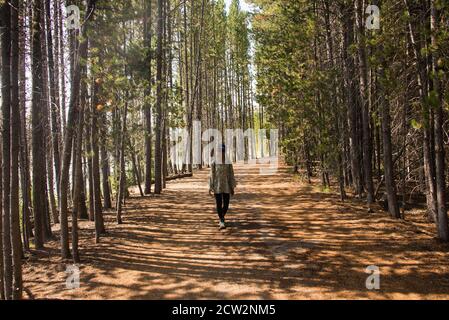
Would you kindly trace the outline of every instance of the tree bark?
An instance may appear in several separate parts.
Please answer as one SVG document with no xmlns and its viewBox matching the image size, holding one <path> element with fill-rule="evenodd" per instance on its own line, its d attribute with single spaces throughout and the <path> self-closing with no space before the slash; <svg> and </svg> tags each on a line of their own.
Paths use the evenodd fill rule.
<svg viewBox="0 0 449 320">
<path fill-rule="evenodd" d="M 162 135 L 162 121 L 163 117 L 162 110 L 163 93 L 162 88 L 162 78 L 163 50 L 162 46 L 163 38 L 163 28 L 164 16 L 163 12 L 164 0 L 158 0 L 158 10 L 157 33 L 157 50 L 156 54 L 157 58 L 157 66 L 156 83 L 157 87 L 156 98 L 156 125 L 155 132 L 156 130 L 155 153 L 155 179 L 154 194 L 160 194 L 162 190 Z"/>
<path fill-rule="evenodd" d="M 382 121 L 382 133 L 383 137 L 384 159 L 384 169 L 386 192 L 387 190 L 388 208 L 390 213 L 393 218 L 399 219 L 401 218 L 397 199 L 396 186 L 394 176 L 394 165 L 392 157 L 391 129 L 391 120 L 389 102 L 386 98 L 387 94 L 384 87 L 380 95 L 381 99 Z M 382 66 L 380 73 L 383 78 L 385 77 L 385 73 Z"/>
<path fill-rule="evenodd" d="M 126 186 L 125 158 L 125 148 L 126 138 L 127 124 L 126 126 L 127 118 L 127 114 L 128 104 L 129 103 L 125 102 L 125 107 L 123 111 L 123 115 L 121 132 L 120 147 L 120 161 L 119 182 L 116 203 L 116 209 L 117 207 L 116 215 L 116 219 L 118 224 L 122 224 L 122 207 L 124 195 L 124 190 Z"/>
<path fill-rule="evenodd" d="M 436 97 L 436 100 L 437 105 L 435 109 L 434 125 L 435 145 L 436 190 L 437 200 L 438 233 L 440 239 L 445 242 L 449 242 L 449 232 L 446 199 L 446 185 L 445 162 L 445 156 L 443 130 L 444 117 L 443 110 L 443 98 L 441 92 L 441 86 L 438 73 L 438 52 L 432 53 L 433 90 Z M 435 0 L 430 0 L 431 8 L 431 44 L 434 49 L 438 46 L 436 37 L 438 18 Z"/>
<path fill-rule="evenodd" d="M 9 3 L 5 2 L 2 6 L 2 33 L 1 37 L 2 57 L 2 199 L 3 204 L 2 208 L 3 256 L 3 279 L 5 300 L 12 299 L 13 276 L 12 261 L 11 227 L 10 204 L 10 171 L 11 163 L 10 140 L 10 127 L 11 111 L 10 106 L 12 101 L 11 96 L 11 87 L 12 83 L 11 78 L 11 11 Z"/>
<path fill-rule="evenodd" d="M 105 228 L 103 218 L 101 198 L 101 181 L 100 174 L 99 151 L 98 124 L 98 120 L 102 111 L 98 111 L 96 107 L 100 104 L 101 84 L 99 79 L 94 81 L 93 86 L 92 120 L 91 131 L 92 163 L 93 190 L 94 211 L 94 215 L 96 235 L 96 240 L 98 243 L 100 235 L 105 233 Z"/>
<path fill-rule="evenodd" d="M 147 56 L 146 67 L 148 72 L 147 77 L 148 84 L 145 90 L 145 127 L 146 125 L 145 139 L 145 194 L 151 194 L 152 164 L 152 125 L 151 104 L 149 100 L 151 96 L 152 78 L 152 65 L 151 67 L 152 59 L 152 50 L 151 46 L 152 30 L 152 1 L 144 0 L 144 30 L 145 46 L 148 51 Z"/>
<path fill-rule="evenodd" d="M 102 181 L 103 191 L 104 205 L 103 203 L 105 209 L 109 209 L 112 208 L 111 194 L 109 182 L 109 175 L 110 171 L 109 166 L 109 161 L 108 154 L 105 141 L 101 141 L 100 152 L 101 161 Z M 107 135 L 106 128 L 106 118 L 104 113 L 101 113 L 101 131 L 103 135 Z"/>
<path fill-rule="evenodd" d="M 80 261 L 78 246 L 78 216 L 83 210 L 83 182 L 82 159 L 83 130 L 84 122 L 85 99 L 87 88 L 84 84 L 82 84 L 81 95 L 79 106 L 79 110 L 74 152 L 74 169 L 75 173 L 73 198 L 74 208 L 71 215 L 72 219 L 72 258 L 74 263 L 79 263 Z M 81 75 L 84 79 L 87 77 L 86 70 L 86 66 L 81 66 Z M 88 38 L 84 40 L 88 43 Z"/>
<path fill-rule="evenodd" d="M 11 13 L 11 104 L 11 140 L 10 144 L 11 152 L 11 171 L 10 206 L 11 228 L 12 257 L 13 271 L 13 277 L 12 298 L 16 300 L 22 298 L 22 265 L 21 261 L 22 255 L 22 246 L 20 234 L 20 222 L 19 183 L 19 168 L 18 164 L 19 160 L 20 118 L 19 83 L 19 0 L 12 0 L 11 3 L 12 8 Z"/>
<path fill-rule="evenodd" d="M 88 156 L 87 155 L 88 175 L 88 179 L 89 199 L 89 220 L 91 221 L 95 221 L 94 208 L 94 194 L 93 179 L 92 158 L 91 136 L 91 128 L 90 125 L 88 129 L 87 127 L 86 138 L 86 149 Z"/>
<path fill-rule="evenodd" d="M 372 211 L 371 207 L 374 201 L 374 190 L 372 174 L 372 143 L 370 125 L 371 120 L 370 119 L 369 105 L 367 95 L 367 74 L 365 40 L 365 36 L 364 31 L 365 27 L 363 23 L 363 11 L 364 13 L 363 1 L 359 0 L 355 0 L 356 24 L 358 31 L 358 49 L 359 71 L 359 85 L 362 116 L 363 144 L 363 169 L 367 198 L 368 211 Z"/>
<path fill-rule="evenodd" d="M 60 53 L 59 60 L 60 58 L 61 76 L 61 109 L 62 127 L 65 131 L 66 125 L 66 80 L 65 75 L 66 71 L 64 53 L 64 41 L 63 24 L 64 18 L 62 12 L 62 6 L 65 5 L 65 0 L 62 0 L 62 2 L 55 2 L 58 12 L 57 27 L 55 23 L 55 29 L 59 30 L 58 35 L 59 33 L 59 47 Z M 61 135 L 66 133 L 61 130 Z M 62 162 L 61 165 L 62 167 Z"/>
<path fill-rule="evenodd" d="M 144 197 L 144 192 L 142 189 L 141 182 L 141 178 L 140 173 L 138 169 L 137 163 L 138 161 L 135 150 L 134 145 L 132 145 L 131 148 L 132 148 L 131 157 L 132 163 L 135 179 L 135 181 L 137 185 L 141 196 Z"/>
<path fill-rule="evenodd" d="M 351 168 L 352 179 L 354 186 L 356 195 L 361 196 L 363 189 L 360 166 L 359 164 L 360 154 L 359 134 L 357 128 L 357 106 L 355 96 L 356 91 L 354 82 L 352 78 L 352 73 L 354 69 L 354 60 L 348 53 L 349 48 L 353 45 L 353 26 L 351 15 L 352 9 L 348 8 L 343 17 L 344 42 L 343 47 L 344 69 L 346 93 L 345 97 L 348 108 L 348 113 L 350 136 L 350 146 Z"/>
<path fill-rule="evenodd" d="M 46 204 L 46 194 L 45 190 L 46 186 L 45 174 L 46 170 L 45 148 L 42 147 L 45 145 L 44 136 L 44 110 L 45 106 L 43 98 L 43 79 L 41 35 L 43 31 L 41 28 L 41 13 L 42 4 L 41 0 L 35 0 L 33 10 L 33 39 L 32 48 L 33 46 L 32 59 L 33 92 L 32 101 L 32 147 L 33 169 L 32 173 L 33 197 L 34 229 L 34 243 L 36 249 L 42 249 L 44 245 L 44 220 L 47 213 Z"/>
<path fill-rule="evenodd" d="M 24 249 L 29 251 L 29 240 L 31 236 L 31 222 L 30 218 L 31 214 L 30 206 L 31 198 L 30 171 L 30 165 L 28 139 L 27 135 L 26 114 L 26 46 L 27 42 L 26 37 L 25 30 L 19 33 L 19 42 L 20 58 L 19 62 L 20 88 L 19 96 L 20 106 L 20 166 L 22 202 L 22 233 Z M 25 23 L 27 16 L 30 17 L 28 6 L 28 0 L 26 0 L 20 7 L 20 18 L 23 28 L 29 28 L 30 24 L 29 22 Z"/>
<path fill-rule="evenodd" d="M 52 32 L 51 31 L 51 14 L 50 1 L 45 1 L 46 22 L 47 36 L 47 50 L 50 91 L 51 117 L 51 141 L 53 149 L 53 154 L 54 166 L 56 181 L 56 185 L 59 185 L 60 177 L 60 153 L 59 151 L 60 135 L 59 121 L 58 121 L 60 109 L 59 102 L 59 85 L 55 78 L 55 64 Z M 48 188 L 54 188 L 51 184 Z"/>
</svg>

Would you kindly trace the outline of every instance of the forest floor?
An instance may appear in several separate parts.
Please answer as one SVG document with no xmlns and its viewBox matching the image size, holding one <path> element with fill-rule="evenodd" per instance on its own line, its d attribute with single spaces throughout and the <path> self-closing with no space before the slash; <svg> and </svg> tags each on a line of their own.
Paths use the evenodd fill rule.
<svg viewBox="0 0 449 320">
<path fill-rule="evenodd" d="M 207 195 L 207 170 L 198 171 L 193 177 L 169 182 L 168 187 L 161 196 L 135 197 L 128 200 L 123 216 L 124 224 L 116 226 L 112 211 L 106 214 L 107 235 L 101 238 L 101 244 L 94 244 L 93 222 L 80 222 L 80 252 L 82 260 L 79 289 L 66 289 L 66 263 L 59 258 L 56 241 L 49 242 L 46 251 L 32 254 L 24 263 L 24 284 L 30 298 L 45 299 L 449 299 L 449 247 L 434 240 L 434 226 L 424 222 L 420 214 L 406 216 L 406 221 L 395 221 L 379 208 L 372 214 L 367 213 L 361 202 L 351 201 L 341 204 L 337 195 L 303 183 L 283 166 L 276 175 L 260 176 L 258 166 L 235 165 L 238 187 L 227 217 L 229 228 L 220 232 L 214 209 L 214 199 Z M 371 265 L 380 267 L 380 290 L 367 290 L 364 284 L 369 274 L 364 270 Z"/>
</svg>

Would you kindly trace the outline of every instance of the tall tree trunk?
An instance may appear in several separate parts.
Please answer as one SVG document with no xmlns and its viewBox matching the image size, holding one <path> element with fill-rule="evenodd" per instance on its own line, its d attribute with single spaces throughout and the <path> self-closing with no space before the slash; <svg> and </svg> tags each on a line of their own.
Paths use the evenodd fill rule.
<svg viewBox="0 0 449 320">
<path fill-rule="evenodd" d="M 51 146 L 51 140 L 47 142 L 46 148 L 47 154 L 46 158 L 47 168 L 46 166 L 47 172 L 47 177 L 49 204 L 49 209 L 47 214 L 50 213 L 53 223 L 59 223 L 58 211 L 57 210 L 55 194 L 54 189 L 54 176 L 53 172 L 54 168 L 53 166 L 54 162 L 54 159 Z M 51 236 L 51 232 L 46 237 Z"/>
<path fill-rule="evenodd" d="M 62 13 L 62 6 L 65 5 L 65 0 L 63 0 L 58 3 L 58 1 L 55 2 L 58 12 L 57 27 L 55 23 L 55 29 L 59 30 L 58 35 L 59 33 L 59 47 L 60 53 L 59 60 L 60 58 L 61 76 L 61 110 L 62 126 L 65 130 L 66 126 L 66 85 L 65 81 L 66 77 L 65 78 L 66 71 L 64 53 L 64 40 L 63 23 L 65 20 Z M 65 135 L 65 132 L 61 133 Z"/>
<path fill-rule="evenodd" d="M 57 0 L 53 5 L 53 29 L 54 37 L 53 46 L 54 50 L 53 54 L 54 58 L 54 76 L 56 97 L 57 113 L 57 122 L 59 130 L 57 136 L 59 144 L 59 148 L 62 144 L 62 116 L 63 104 L 66 101 L 62 101 L 62 95 L 60 83 L 61 78 L 61 74 L 60 57 L 63 52 L 63 48 L 60 49 L 60 38 L 64 37 L 59 32 L 59 8 L 62 4 Z M 57 176 L 57 195 L 59 200 L 59 188 L 60 170 L 61 150 L 59 149 L 59 167 L 56 172 Z"/>
<path fill-rule="evenodd" d="M 392 158 L 391 128 L 391 121 L 389 101 L 386 99 L 387 94 L 384 87 L 380 94 L 381 100 L 382 132 L 383 138 L 384 160 L 384 164 L 385 184 L 387 193 L 388 207 L 390 213 L 392 217 L 397 219 L 401 218 L 397 199 L 396 186 L 394 178 L 394 166 Z M 385 78 L 385 73 L 383 67 L 382 67 L 380 72 L 382 77 Z"/>
<path fill-rule="evenodd" d="M 123 111 L 123 116 L 121 132 L 120 147 L 120 159 L 119 182 L 116 203 L 116 209 L 117 207 L 116 215 L 116 219 L 118 224 L 122 224 L 122 207 L 124 195 L 124 190 L 126 186 L 126 182 L 125 159 L 125 151 L 127 124 L 126 126 L 127 118 L 127 114 L 128 104 L 129 103 L 125 102 L 125 107 Z"/>
<path fill-rule="evenodd" d="M 163 30 L 164 16 L 163 12 L 164 0 L 158 0 L 158 10 L 157 33 L 157 50 L 156 54 L 157 58 L 157 67 L 156 82 L 157 86 L 156 99 L 156 127 L 155 156 L 155 179 L 154 194 L 160 194 L 162 190 L 162 120 L 163 115 L 162 110 L 163 94 L 162 87 L 162 75 L 163 53 L 162 43 L 163 41 Z"/>
<path fill-rule="evenodd" d="M 436 186 L 437 204 L 438 230 L 439 238 L 445 242 L 449 242 L 449 231 L 446 201 L 446 185 L 445 162 L 445 156 L 443 132 L 444 115 L 443 114 L 443 98 L 441 92 L 441 88 L 438 70 L 438 52 L 433 52 L 432 56 L 433 90 L 437 98 L 436 100 L 437 104 L 435 110 L 434 124 L 435 136 L 435 142 Z M 438 17 L 435 0 L 430 0 L 431 8 L 431 42 L 432 48 L 437 48 L 438 46 L 436 37 Z"/>
<path fill-rule="evenodd" d="M 131 145 L 132 150 L 131 155 L 132 164 L 135 178 L 135 181 L 137 185 L 141 196 L 144 197 L 144 193 L 141 184 L 141 178 L 139 170 L 137 164 L 138 161 L 134 146 L 134 145 L 135 144 Z"/>
<path fill-rule="evenodd" d="M 106 147 L 102 145 L 101 148 L 101 172 L 103 188 L 103 205 L 105 209 L 111 209 L 112 207 L 111 193 L 111 189 L 109 186 L 109 162 L 108 155 L 106 149 Z"/>
<path fill-rule="evenodd" d="M 11 9 L 9 3 L 7 2 L 2 5 L 2 33 L 1 37 L 2 57 L 2 196 L 3 204 L 2 208 L 3 228 L 3 274 L 5 299 L 8 300 L 12 299 L 13 274 L 12 263 L 11 224 L 10 207 L 10 172 L 11 164 L 10 141 L 10 127 L 11 111 L 10 107 L 12 102 L 11 97 L 11 61 Z"/>
<path fill-rule="evenodd" d="M 148 51 L 146 59 L 147 77 L 148 85 L 145 90 L 145 124 L 146 128 L 145 137 L 145 194 L 151 194 L 152 165 L 152 143 L 151 104 L 149 100 L 151 95 L 152 79 L 152 65 L 151 67 L 152 59 L 151 43 L 152 33 L 152 1 L 144 0 L 144 30 L 145 46 Z"/>
<path fill-rule="evenodd" d="M 185 111 L 187 114 L 187 128 L 190 137 L 191 135 L 191 125 L 192 119 L 191 121 L 190 100 L 190 86 L 189 75 L 190 75 L 189 71 L 188 46 L 188 39 L 187 16 L 187 1 L 185 1 L 183 5 L 183 33 L 184 31 L 183 37 L 184 43 L 183 48 L 184 46 L 184 71 L 185 71 L 184 75 L 185 81 L 184 80 L 185 86 Z M 188 150 L 184 150 L 183 172 L 184 171 L 186 162 L 190 163 L 190 155 L 191 143 L 189 143 Z"/>
<path fill-rule="evenodd" d="M 102 182 L 103 191 L 104 205 L 104 209 L 108 209 L 112 208 L 111 193 L 109 183 L 109 171 L 110 173 L 109 164 L 109 159 L 105 141 L 102 141 L 100 148 L 101 148 L 100 152 L 101 160 Z M 106 118 L 104 113 L 101 114 L 102 124 L 101 122 L 102 133 L 105 137 L 106 133 Z"/>
<path fill-rule="evenodd" d="M 360 91 L 360 99 L 362 111 L 363 148 L 363 170 L 367 195 L 367 200 L 368 210 L 372 211 L 371 207 L 374 200 L 374 189 L 372 175 L 372 145 L 370 125 L 370 114 L 367 93 L 367 75 L 365 39 L 364 31 L 365 27 L 363 19 L 364 6 L 363 5 L 364 1 L 360 0 L 355 0 L 356 24 L 358 31 L 358 52 L 360 83 L 359 87 Z"/>
<path fill-rule="evenodd" d="M 59 116 L 60 109 L 59 102 L 59 85 L 57 85 L 58 79 L 55 79 L 55 61 L 53 51 L 53 41 L 51 27 L 51 14 L 50 1 L 45 1 L 46 22 L 47 36 L 47 49 L 50 92 L 51 116 L 51 141 L 53 149 L 54 167 L 57 185 L 59 185 L 60 177 L 60 158 L 59 145 L 60 141 Z M 53 185 L 49 185 L 49 188 L 53 189 Z"/>
<path fill-rule="evenodd" d="M 340 195 L 341 201 L 344 201 L 346 197 L 346 194 L 344 186 L 343 165 L 342 156 L 342 147 L 340 129 L 340 118 L 339 107 L 337 101 L 338 94 L 337 91 L 338 86 L 335 79 L 332 84 L 333 91 L 332 94 L 332 101 L 334 112 L 334 122 L 336 137 L 336 144 L 338 147 L 337 153 L 338 177 L 340 191 Z M 328 59 L 331 70 L 334 70 L 335 66 L 334 55 L 334 46 L 333 42 L 331 29 L 330 18 L 329 1 L 324 1 L 325 9 L 326 38 Z"/>
<path fill-rule="evenodd" d="M 45 149 L 45 154 L 46 166 L 44 171 L 40 172 L 41 175 L 44 175 L 46 183 L 45 188 L 46 196 L 45 200 L 46 210 L 44 217 L 43 227 L 45 240 L 52 238 L 51 221 L 51 216 L 57 215 L 56 208 L 56 200 L 54 194 L 53 164 L 52 153 L 51 131 L 50 124 L 50 109 L 51 107 L 49 89 L 47 40 L 46 36 L 47 32 L 46 27 L 45 2 L 43 2 L 41 8 L 41 18 L 42 32 L 41 36 L 42 56 L 41 65 L 42 63 L 43 85 L 42 83 L 43 91 L 43 116 L 44 120 L 42 123 L 44 130 L 43 137 L 44 135 L 44 141 L 41 147 Z"/>
<path fill-rule="evenodd" d="M 101 85 L 100 80 L 94 80 L 92 87 L 93 87 L 93 95 L 91 127 L 92 166 L 93 187 L 94 215 L 96 235 L 96 240 L 98 243 L 100 235 L 105 233 L 105 229 L 102 210 L 101 195 L 101 184 L 99 156 L 99 148 L 98 125 L 98 120 L 102 111 L 97 110 L 97 107 L 100 103 Z"/>
<path fill-rule="evenodd" d="M 74 162 L 73 169 L 75 172 L 73 199 L 74 199 L 74 209 L 71 214 L 72 220 L 72 257 L 75 264 L 80 262 L 78 247 L 78 215 L 82 211 L 83 201 L 82 197 L 83 189 L 82 153 L 84 116 L 85 98 L 87 88 L 85 88 L 83 83 L 82 87 L 80 100 L 77 129 L 75 141 L 74 158 Z M 83 65 L 81 69 L 81 74 L 83 78 L 86 78 L 86 69 Z"/>
<path fill-rule="evenodd" d="M 75 214 L 81 219 L 89 219 L 86 203 L 86 197 L 84 185 L 84 179 L 82 161 L 82 149 L 84 134 L 84 124 L 85 118 L 84 113 L 87 108 L 87 85 L 86 81 L 81 82 L 79 107 L 80 111 L 77 127 L 78 127 L 74 141 L 75 141 L 73 152 L 73 185 L 74 183 L 73 191 L 74 197 L 72 215 Z M 85 65 L 82 66 L 81 76 L 83 79 L 87 79 L 87 73 Z M 79 191 L 79 195 L 75 194 Z M 89 42 L 89 39 L 85 40 Z M 74 237 L 72 233 L 72 238 Z"/>
<path fill-rule="evenodd" d="M 88 179 L 89 199 L 89 220 L 91 221 L 95 221 L 94 206 L 93 175 L 92 163 L 92 159 L 91 134 L 91 127 L 89 126 L 86 131 L 86 136 L 87 134 L 86 141 L 86 149 L 88 156 L 87 155 L 88 175 Z"/>
<path fill-rule="evenodd" d="M 22 246 L 20 232 L 19 175 L 19 169 L 18 165 L 19 159 L 20 119 L 19 88 L 19 76 L 18 72 L 19 68 L 19 0 L 12 0 L 11 3 L 12 8 L 11 13 L 11 95 L 11 139 L 10 143 L 11 153 L 10 184 L 10 206 L 11 228 L 12 257 L 13 271 L 13 276 L 12 299 L 21 299 L 22 295 L 22 267 L 21 263 L 22 253 Z"/>
<path fill-rule="evenodd" d="M 32 86 L 33 90 L 32 99 L 32 147 L 33 169 L 32 176 L 33 184 L 33 202 L 34 224 L 34 243 L 36 249 L 42 249 L 44 245 L 44 230 L 43 228 L 45 216 L 47 214 L 46 203 L 46 185 L 45 174 L 41 174 L 46 171 L 45 148 L 41 147 L 44 145 L 44 113 L 45 106 L 43 96 L 43 83 L 42 54 L 41 37 L 43 30 L 41 27 L 41 14 L 42 4 L 41 0 L 35 0 L 33 8 L 33 28 L 32 32 L 33 36 L 32 68 Z"/>
<path fill-rule="evenodd" d="M 30 217 L 31 213 L 30 209 L 31 195 L 30 174 L 29 153 L 26 119 L 26 43 L 27 45 L 25 29 L 19 33 L 19 41 L 20 59 L 19 63 L 20 89 L 19 97 L 20 105 L 20 164 L 22 203 L 22 233 L 24 249 L 29 250 L 29 240 L 31 236 L 31 222 Z M 28 0 L 27 0 L 20 6 L 21 24 L 24 28 L 29 28 L 30 24 L 26 18 L 28 16 L 29 18 Z"/>
<path fill-rule="evenodd" d="M 357 106 L 355 96 L 356 91 L 352 73 L 354 69 L 354 60 L 348 53 L 349 49 L 353 44 L 353 30 L 351 14 L 352 9 L 348 8 L 344 15 L 343 21 L 344 39 L 343 51 L 344 65 L 344 72 L 346 88 L 345 97 L 348 108 L 348 118 L 350 133 L 350 145 L 351 167 L 352 179 L 355 189 L 355 194 L 359 197 L 363 191 L 363 187 L 359 162 L 360 157 L 359 136 L 357 128 Z"/>
</svg>

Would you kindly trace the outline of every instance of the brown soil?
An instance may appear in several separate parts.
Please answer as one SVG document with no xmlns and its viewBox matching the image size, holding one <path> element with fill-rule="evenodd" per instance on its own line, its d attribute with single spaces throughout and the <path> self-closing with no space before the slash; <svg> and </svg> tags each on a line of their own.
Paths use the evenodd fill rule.
<svg viewBox="0 0 449 320">
<path fill-rule="evenodd" d="M 98 245 L 94 243 L 93 222 L 81 222 L 80 249 L 82 260 L 80 289 L 66 290 L 64 270 L 67 264 L 58 257 L 57 242 L 49 242 L 47 251 L 31 254 L 24 266 L 24 281 L 29 296 L 36 298 L 75 299 L 436 299 L 449 299 L 449 248 L 433 239 L 434 226 L 423 222 L 421 218 L 409 215 L 406 221 L 395 221 L 379 210 L 372 214 L 367 213 L 362 203 L 351 201 L 341 204 L 335 194 L 323 192 L 298 181 L 283 168 L 274 176 L 261 176 L 257 166 L 240 166 L 235 167 L 239 186 L 227 217 L 229 228 L 219 232 L 212 198 L 207 195 L 207 169 L 197 173 L 191 178 L 169 182 L 168 188 L 162 196 L 137 197 L 130 199 L 125 207 L 124 225 L 115 225 L 113 212 L 106 215 L 108 233 Z M 380 268 L 380 290 L 366 290 L 365 281 L 368 276 L 364 268 L 373 264 Z"/>
</svg>

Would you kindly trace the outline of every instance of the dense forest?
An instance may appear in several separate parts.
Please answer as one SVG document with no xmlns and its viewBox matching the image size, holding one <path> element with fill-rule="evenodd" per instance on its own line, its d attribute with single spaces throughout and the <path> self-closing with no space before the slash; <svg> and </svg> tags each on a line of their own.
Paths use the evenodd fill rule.
<svg viewBox="0 0 449 320">
<path fill-rule="evenodd" d="M 425 196 L 428 220 L 436 224 L 436 235 L 443 241 L 449 241 L 446 195 L 447 130 L 449 47 L 449 4 L 445 1 L 431 0 L 371 1 L 286 1 L 261 1 L 254 1 L 259 9 L 253 20 L 253 30 L 256 42 L 257 96 L 259 103 L 265 107 L 270 119 L 280 130 L 284 152 L 289 162 L 306 170 L 308 178 L 315 172 L 319 173 L 323 186 L 329 186 L 334 177 L 343 201 L 349 188 L 356 197 L 365 199 L 368 211 L 376 200 L 382 200 L 393 218 L 404 218 L 407 202 L 414 202 L 421 194 Z"/>
<path fill-rule="evenodd" d="M 238 0 L 233 2 L 227 14 L 224 0 L 216 1 L 143 0 L 129 1 L 71 1 L 17 0 L 2 1 L 1 38 L 2 66 L 2 219 L 0 292 L 2 299 L 22 297 L 21 261 L 26 251 L 43 249 L 47 240 L 54 237 L 52 226 L 59 225 L 60 253 L 62 258 L 79 262 L 78 237 L 78 219 L 88 219 L 95 222 L 95 241 L 99 242 L 106 231 L 102 211 L 114 208 L 117 223 L 122 223 L 122 207 L 130 185 L 137 185 L 141 194 L 160 194 L 166 186 L 166 181 L 193 173 L 191 162 L 181 159 L 190 153 L 172 148 L 171 128 L 186 127 L 191 133 L 193 121 L 201 121 L 205 128 L 255 127 L 252 78 L 249 69 L 249 36 L 247 27 L 248 17 L 240 8 Z"/>
<path fill-rule="evenodd" d="M 443 0 L 380 0 L 369 3 L 364 0 L 250 0 L 251 12 L 242 11 L 239 0 L 231 0 L 228 9 L 225 0 L 143 0 L 121 1 L 89 0 L 1 0 L 1 148 L 0 299 L 19 299 L 23 297 L 22 263 L 33 252 L 45 250 L 48 241 L 58 239 L 60 259 L 82 263 L 79 246 L 79 220 L 92 221 L 95 233 L 92 242 L 100 243 L 108 231 L 104 221 L 104 213 L 114 214 L 117 225 L 122 223 L 124 206 L 133 185 L 141 197 L 162 194 L 170 180 L 191 176 L 208 163 L 192 164 L 192 151 L 174 147 L 180 133 L 172 128 L 185 128 L 191 136 L 195 120 L 204 128 L 235 128 L 260 130 L 278 127 L 283 159 L 310 182 L 319 177 L 324 188 L 338 188 L 342 202 L 351 197 L 364 201 L 368 213 L 378 209 L 375 203 L 380 201 L 393 218 L 406 220 L 408 207 L 421 202 L 426 204 L 426 219 L 435 226 L 436 238 L 449 243 L 449 231 L 446 200 L 449 84 L 449 3 Z"/>
</svg>

